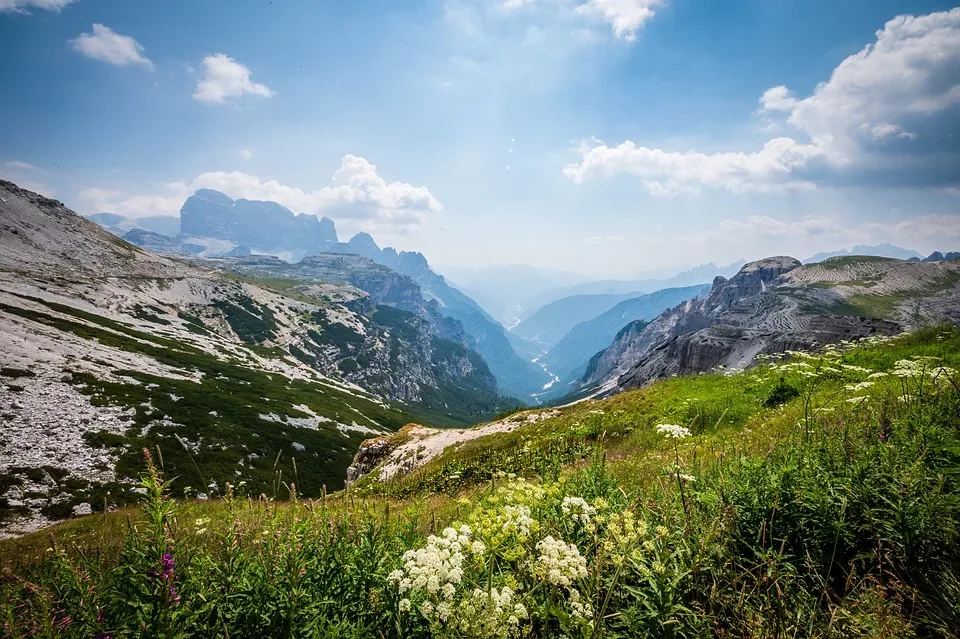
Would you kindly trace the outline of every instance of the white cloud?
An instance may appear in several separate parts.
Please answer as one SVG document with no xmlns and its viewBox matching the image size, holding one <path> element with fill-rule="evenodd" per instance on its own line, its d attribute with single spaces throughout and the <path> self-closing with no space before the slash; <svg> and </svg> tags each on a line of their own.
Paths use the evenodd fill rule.
<svg viewBox="0 0 960 639">
<path fill-rule="evenodd" d="M 582 15 L 599 15 L 612 26 L 615 36 L 630 42 L 635 41 L 639 30 L 644 24 L 655 15 L 653 7 L 662 4 L 663 0 L 588 0 L 583 4 L 577 7 L 576 12 Z"/>
<path fill-rule="evenodd" d="M 802 99 L 792 98 L 785 87 L 777 87 L 764 93 L 763 106 L 787 112 L 788 123 L 810 136 L 812 141 L 843 160 L 853 159 L 859 150 L 857 131 L 866 126 L 874 139 L 903 132 L 897 121 L 908 117 L 929 116 L 960 104 L 960 78 L 956 72 L 960 65 L 960 7 L 948 11 L 919 16 L 899 16 L 891 20 L 878 32 L 876 41 L 840 62 L 827 81 L 820 83 L 811 95 Z M 770 92 L 780 92 L 781 100 L 770 100 Z"/>
<path fill-rule="evenodd" d="M 583 244 L 590 245 L 605 244 L 613 242 L 619 242 L 623 240 L 623 236 L 617 235 L 615 236 L 595 236 L 589 237 L 583 240 Z"/>
<path fill-rule="evenodd" d="M 612 148 L 597 140 L 582 142 L 579 149 L 581 161 L 566 166 L 563 173 L 577 184 L 595 173 L 608 174 L 623 172 L 638 176 L 647 190 L 654 195 L 671 195 L 683 192 L 696 192 L 703 186 L 724 188 L 734 191 L 767 191 L 781 189 L 812 189 L 815 185 L 811 182 L 793 177 L 791 172 L 821 154 L 815 146 L 798 143 L 789 138 L 776 138 L 767 142 L 761 151 L 751 153 L 735 152 L 707 154 L 694 151 L 672 152 L 640 146 L 628 140 Z"/>
<path fill-rule="evenodd" d="M 189 183 L 174 182 L 163 185 L 163 192 L 156 194 L 129 195 L 122 192 L 95 188 L 83 190 L 79 195 L 89 212 L 113 212 L 132 217 L 161 214 L 176 215 L 187 197 L 197 189 L 206 188 L 218 190 L 235 199 L 269 200 L 277 202 L 293 211 L 327 215 L 337 221 L 347 221 L 350 228 L 399 234 L 416 229 L 429 214 L 442 212 L 443 207 L 428 189 L 401 182 L 387 182 L 377 172 L 377 167 L 363 158 L 349 154 L 344 156 L 329 185 L 313 191 L 308 191 L 239 171 L 226 172 L 222 171 L 202 173 Z"/>
<path fill-rule="evenodd" d="M 91 33 L 83 33 L 75 39 L 69 41 L 73 48 L 85 56 L 94 59 L 103 61 L 117 66 L 140 65 L 152 70 L 153 64 L 149 59 L 143 56 L 144 48 L 132 37 L 119 34 L 104 25 L 95 23 Z"/>
<path fill-rule="evenodd" d="M 507 10 L 519 9 L 520 8 L 527 5 L 531 4 L 536 0 L 501 0 L 501 7 Z"/>
<path fill-rule="evenodd" d="M 123 192 L 98 188 L 89 188 L 82 191 L 77 195 L 84 204 L 84 208 L 90 213 L 106 212 L 115 213 L 129 217 L 136 218 L 153 215 L 177 215 L 184 201 L 194 191 L 186 184 L 179 181 L 162 185 L 164 192 L 160 194 L 144 195 L 129 195 Z"/>
<path fill-rule="evenodd" d="M 917 128 L 960 104 L 960 8 L 922 16 L 900 16 L 886 23 L 874 42 L 840 62 L 827 81 L 820 83 L 809 97 L 799 98 L 783 85 L 769 89 L 759 98 L 760 113 L 768 117 L 778 116 L 808 141 L 798 141 L 791 137 L 771 138 L 760 151 L 705 154 L 694 151 L 666 151 L 639 145 L 629 140 L 611 148 L 598 141 L 580 143 L 580 161 L 565 167 L 564 174 L 578 183 L 592 175 L 625 172 L 640 177 L 645 188 L 653 194 L 666 195 L 707 186 L 737 191 L 812 188 L 818 182 L 812 175 L 819 170 L 821 177 L 848 175 L 886 168 L 888 175 L 897 173 L 898 147 L 923 137 Z M 960 161 L 955 151 L 947 151 L 949 161 Z M 942 142 L 934 131 L 927 139 Z M 906 121 L 911 123 L 910 130 L 903 128 Z"/>
<path fill-rule="evenodd" d="M 906 131 L 898 125 L 889 123 L 885 123 L 873 126 L 865 123 L 859 127 L 859 131 L 869 136 L 872 140 L 877 141 L 892 137 L 903 139 L 916 139 L 917 134 Z"/>
<path fill-rule="evenodd" d="M 204 77 L 198 82 L 193 98 L 197 101 L 214 104 L 224 103 L 233 98 L 237 98 L 246 94 L 257 95 L 268 98 L 274 95 L 273 90 L 261 83 L 252 82 L 250 78 L 251 72 L 247 67 L 224 54 L 209 55 L 203 59 Z"/>
<path fill-rule="evenodd" d="M 248 149 L 241 149 L 239 152 L 240 157 L 243 159 L 247 160 L 252 159 L 254 155 L 252 151 Z"/>
<path fill-rule="evenodd" d="M 0 12 L 5 12 L 28 13 L 31 8 L 58 12 L 67 6 L 79 0 L 0 0 Z"/>
</svg>

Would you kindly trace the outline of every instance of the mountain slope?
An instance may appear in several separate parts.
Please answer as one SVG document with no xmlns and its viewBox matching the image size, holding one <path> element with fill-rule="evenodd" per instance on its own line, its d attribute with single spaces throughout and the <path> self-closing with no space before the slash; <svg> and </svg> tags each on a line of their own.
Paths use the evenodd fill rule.
<svg viewBox="0 0 960 639">
<path fill-rule="evenodd" d="M 337 245 L 330 250 L 356 253 L 391 268 L 415 281 L 421 288 L 426 299 L 436 301 L 441 314 L 459 321 L 472 339 L 472 348 L 482 356 L 489 366 L 504 394 L 528 399 L 550 381 L 551 377 L 539 367 L 517 355 L 504 328 L 473 300 L 447 282 L 444 277 L 431 270 L 425 256 L 416 252 L 396 251 L 391 248 L 381 249 L 369 234 L 361 233 L 352 238 L 348 243 Z"/>
<path fill-rule="evenodd" d="M 775 257 L 750 263 L 729 280 L 717 277 L 708 296 L 673 307 L 643 328 L 628 326 L 605 351 L 595 356 L 579 383 L 581 390 L 608 392 L 637 386 L 675 374 L 702 372 L 721 366 L 734 369 L 751 363 L 758 354 L 807 349 L 820 345 L 875 334 L 892 334 L 915 324 L 960 320 L 960 262 L 918 263 L 878 257 L 848 256 L 831 258 L 822 263 L 803 266 L 792 257 Z"/>
<path fill-rule="evenodd" d="M 667 288 L 685 287 L 711 281 L 715 276 L 732 276 L 746 263 L 743 259 L 726 266 L 719 266 L 713 263 L 703 264 L 666 277 L 662 271 L 650 277 L 633 280 L 607 280 L 588 282 L 544 292 L 529 302 L 530 311 L 526 317 L 530 316 L 538 309 L 551 302 L 574 295 L 619 295 L 648 293 Z"/>
<path fill-rule="evenodd" d="M 569 381 L 580 375 L 592 356 L 609 346 L 624 327 L 637 320 L 648 322 L 665 310 L 709 291 L 711 285 L 699 285 L 689 287 L 666 289 L 622 301 L 609 310 L 590 320 L 577 324 L 540 360 L 547 368 L 562 380 Z"/>
<path fill-rule="evenodd" d="M 572 295 L 546 304 L 512 329 L 512 333 L 537 343 L 546 348 L 550 348 L 557 344 L 576 325 L 595 318 L 625 300 L 637 297 L 642 293 L 634 291 L 629 293 L 612 294 Z"/>
<path fill-rule="evenodd" d="M 306 494 L 318 495 L 322 485 L 337 487 L 358 443 L 368 435 L 393 431 L 416 415 L 436 423 L 468 423 L 508 408 L 497 396 L 495 380 L 479 355 L 434 333 L 429 323 L 414 314 L 376 304 L 368 294 L 344 284 L 307 285 L 248 280 L 176 262 L 129 245 L 65 208 L 62 204 L 0 181 L 0 411 L 4 424 L 0 441 L 0 530 L 25 530 L 51 519 L 136 498 L 131 483 L 140 471 L 141 448 L 160 449 L 170 476 L 179 476 L 177 491 L 191 485 L 195 492 L 221 491 L 225 482 L 245 482 L 259 492 L 273 491 L 279 469 Z"/>
</svg>

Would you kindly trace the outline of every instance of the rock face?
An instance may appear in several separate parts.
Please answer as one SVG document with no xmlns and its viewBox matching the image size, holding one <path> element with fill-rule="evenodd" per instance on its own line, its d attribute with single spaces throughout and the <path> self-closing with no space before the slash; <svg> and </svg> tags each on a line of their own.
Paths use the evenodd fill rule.
<svg viewBox="0 0 960 639">
<path fill-rule="evenodd" d="M 579 390 L 603 393 L 639 386 L 663 377 L 709 371 L 718 367 L 735 368 L 749 365 L 758 354 L 810 349 L 820 345 L 877 334 L 893 334 L 919 322 L 960 321 L 960 262 L 921 263 L 878 257 L 843 256 L 804 266 L 791 257 L 774 257 L 747 264 L 731 279 L 716 278 L 707 297 L 673 307 L 645 326 L 635 323 L 624 328 L 609 348 L 593 357 L 579 383 Z"/>
<path fill-rule="evenodd" d="M 338 242 L 334 224 L 329 218 L 318 218 L 313 215 L 297 215 L 275 202 L 246 200 L 234 200 L 215 190 L 201 189 L 188 198 L 181 209 L 181 233 L 187 236 L 211 237 L 265 250 L 283 247 L 303 249 L 308 252 L 322 251 L 328 244 Z"/>
</svg>

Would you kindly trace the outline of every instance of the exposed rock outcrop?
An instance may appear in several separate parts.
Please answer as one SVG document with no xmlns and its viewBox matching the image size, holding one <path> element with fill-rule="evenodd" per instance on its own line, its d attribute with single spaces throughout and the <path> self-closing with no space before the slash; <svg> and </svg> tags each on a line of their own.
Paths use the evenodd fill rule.
<svg viewBox="0 0 960 639">
<path fill-rule="evenodd" d="M 603 393 L 639 386 L 667 376 L 709 371 L 718 367 L 737 368 L 751 364 L 758 354 L 811 349 L 824 344 L 879 334 L 892 335 L 918 322 L 960 321 L 960 262 L 919 263 L 880 257 L 840 256 L 802 267 L 796 259 L 780 256 L 749 263 L 729 280 L 718 276 L 706 298 L 689 301 L 665 312 L 647 326 L 633 324 L 623 329 L 610 347 L 592 359 L 580 383 L 581 392 L 588 389 Z"/>
</svg>

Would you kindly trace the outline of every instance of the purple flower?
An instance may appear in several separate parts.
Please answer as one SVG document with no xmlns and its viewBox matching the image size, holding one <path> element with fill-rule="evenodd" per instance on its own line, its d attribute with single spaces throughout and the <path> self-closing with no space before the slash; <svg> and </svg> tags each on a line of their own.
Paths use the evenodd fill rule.
<svg viewBox="0 0 960 639">
<path fill-rule="evenodd" d="M 168 552 L 163 555 L 161 563 L 161 577 L 166 579 L 172 576 L 175 566 L 175 562 L 171 553 Z"/>
</svg>

